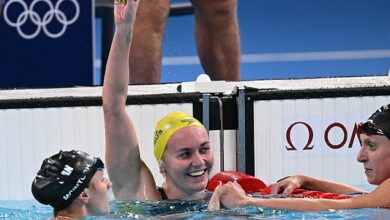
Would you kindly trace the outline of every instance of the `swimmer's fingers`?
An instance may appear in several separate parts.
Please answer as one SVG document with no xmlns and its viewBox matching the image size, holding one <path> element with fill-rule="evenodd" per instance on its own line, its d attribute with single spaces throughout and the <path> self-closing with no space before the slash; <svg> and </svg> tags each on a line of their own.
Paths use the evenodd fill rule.
<svg viewBox="0 0 390 220">
<path fill-rule="evenodd" d="M 291 194 L 293 191 L 293 190 L 297 188 L 295 185 L 291 184 L 285 188 L 282 194 L 287 196 Z"/>
<path fill-rule="evenodd" d="M 132 29 L 132 25 L 133 25 L 138 7 L 139 0 L 135 1 L 134 0 L 130 0 L 126 3 L 122 3 L 118 0 L 115 0 L 114 9 L 114 16 L 116 25 L 123 27 L 123 28 L 120 29 Z"/>
<path fill-rule="evenodd" d="M 281 183 L 272 184 L 271 193 L 272 194 L 278 194 L 289 195 L 291 194 L 293 190 L 297 188 L 296 184 L 290 183 L 285 183 L 279 182 Z"/>
<path fill-rule="evenodd" d="M 219 199 L 222 192 L 222 184 L 223 183 L 219 182 L 219 185 L 215 188 L 211 198 L 210 198 L 208 206 L 208 210 L 212 211 L 221 209 L 220 208 L 220 199 Z"/>
<path fill-rule="evenodd" d="M 114 18 L 116 23 L 118 24 L 122 22 L 123 12 L 125 5 L 121 4 L 118 0 L 115 0 L 114 5 Z"/>
<path fill-rule="evenodd" d="M 218 185 L 214 190 L 213 196 L 215 195 L 219 195 L 218 196 L 222 193 L 222 183 L 220 180 Z"/>
<path fill-rule="evenodd" d="M 229 182 L 224 185 L 227 185 L 231 188 L 240 193 L 245 195 L 246 194 L 244 190 L 239 183 L 236 182 L 238 181 L 233 181 L 235 182 Z"/>
<path fill-rule="evenodd" d="M 234 185 L 235 189 L 241 193 L 243 195 L 245 195 L 249 197 L 252 197 L 252 195 L 247 193 L 246 192 L 242 187 L 237 181 L 234 181 Z"/>
<path fill-rule="evenodd" d="M 128 0 L 114 0 L 114 4 L 123 4 L 124 5 L 128 3 Z M 129 3 L 137 3 L 137 5 L 140 0 L 130 0 Z"/>
<path fill-rule="evenodd" d="M 277 194 L 281 192 L 284 187 L 280 184 L 278 183 L 274 184 L 272 184 L 271 190 L 271 194 Z"/>
<path fill-rule="evenodd" d="M 272 186 L 271 189 L 271 194 L 284 194 L 284 191 L 287 189 L 285 188 L 291 187 L 289 188 L 293 187 L 294 189 L 294 187 L 293 183 L 286 181 L 282 181 L 284 182 L 280 182 L 270 185 Z"/>
<path fill-rule="evenodd" d="M 283 178 L 276 183 L 274 184 L 272 184 L 271 193 L 274 194 L 279 194 L 290 195 L 293 191 L 294 189 L 301 188 L 303 185 L 303 181 L 301 177 L 299 176 L 291 176 Z"/>
</svg>

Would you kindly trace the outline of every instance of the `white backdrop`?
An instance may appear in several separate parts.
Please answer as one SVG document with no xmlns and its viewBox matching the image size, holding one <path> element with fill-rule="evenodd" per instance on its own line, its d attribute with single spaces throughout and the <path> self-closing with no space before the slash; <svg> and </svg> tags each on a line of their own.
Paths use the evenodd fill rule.
<svg viewBox="0 0 390 220">
<path fill-rule="evenodd" d="M 30 191 L 31 183 L 44 158 L 56 153 L 61 149 L 65 150 L 76 149 L 82 150 L 104 159 L 104 128 L 102 107 L 68 107 L 64 108 L 50 108 L 16 109 L 0 110 L 0 171 L 1 175 L 0 188 L 0 200 L 33 199 Z M 182 111 L 192 114 L 192 104 L 185 104 L 143 105 L 131 105 L 126 108 L 135 124 L 141 149 L 141 156 L 152 172 L 156 179 L 157 184 L 161 185 L 163 178 L 160 174 L 153 152 L 153 135 L 155 123 L 161 118 L 172 111 Z M 235 159 L 236 131 L 225 131 L 225 169 L 235 169 Z M 214 146 L 215 164 L 213 173 L 219 171 L 219 131 L 210 131 L 210 137 L 211 145 Z"/>
<path fill-rule="evenodd" d="M 254 108 L 255 175 L 267 183 L 272 183 L 285 176 L 297 174 L 305 174 L 337 181 L 354 185 L 368 185 L 362 164 L 356 161 L 356 157 L 360 147 L 358 139 L 353 133 L 355 123 L 364 121 L 379 107 L 390 102 L 390 96 L 361 97 L 310 99 L 282 100 L 255 101 Z"/>
</svg>

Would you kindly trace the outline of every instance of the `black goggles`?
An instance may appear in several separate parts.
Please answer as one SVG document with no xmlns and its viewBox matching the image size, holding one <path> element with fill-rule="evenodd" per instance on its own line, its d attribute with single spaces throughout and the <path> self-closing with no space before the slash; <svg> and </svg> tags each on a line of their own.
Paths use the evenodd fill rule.
<svg viewBox="0 0 390 220">
<path fill-rule="evenodd" d="M 357 127 L 357 134 L 359 138 L 360 136 L 360 134 L 363 133 L 369 135 L 383 135 L 389 138 L 390 139 L 383 131 L 370 121 L 368 121 L 364 123 L 359 123 Z"/>
<path fill-rule="evenodd" d="M 102 170 L 106 167 L 105 166 L 102 160 L 98 157 L 96 157 L 95 159 L 94 157 L 94 162 L 93 167 L 97 170 Z"/>
</svg>

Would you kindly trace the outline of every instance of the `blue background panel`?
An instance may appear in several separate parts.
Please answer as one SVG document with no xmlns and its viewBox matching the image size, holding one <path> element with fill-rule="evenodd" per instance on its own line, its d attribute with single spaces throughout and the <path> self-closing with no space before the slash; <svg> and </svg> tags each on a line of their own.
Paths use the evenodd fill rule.
<svg viewBox="0 0 390 220">
<path fill-rule="evenodd" d="M 343 76 L 360 76 L 387 75 L 390 68 L 390 1 L 385 0 L 238 0 L 238 16 L 240 28 L 242 53 L 241 62 L 241 80 L 300 78 Z M 83 14 L 78 21 L 68 27 L 65 36 L 56 39 L 50 38 L 41 33 L 34 39 L 21 41 L 16 29 L 5 25 L 4 16 L 0 16 L 0 88 L 27 87 L 52 87 L 101 85 L 101 45 L 101 18 L 93 19 L 93 0 L 83 1 L 78 0 Z M 163 55 L 162 82 L 194 81 L 199 74 L 204 72 L 198 59 L 194 36 L 194 15 L 169 17 L 164 38 Z M 61 9 L 67 11 L 67 16 L 71 18 L 73 11 L 72 0 L 64 1 Z M 47 9 L 43 3 L 38 3 L 36 9 L 42 17 Z M 188 0 L 172 0 L 172 3 L 189 2 Z M 49 25 L 50 30 L 56 30 L 55 23 Z M 29 6 L 34 0 L 25 0 Z M 60 0 L 48 0 L 55 3 Z M 35 30 L 26 28 L 26 32 Z M 97 28 L 93 36 L 93 28 Z M 29 25 L 33 26 L 32 22 L 28 21 Z M 93 44 L 93 37 L 97 41 Z"/>
<path fill-rule="evenodd" d="M 19 1 L 13 0 L 6 0 L 0 20 L 0 88 L 16 88 L 27 87 L 31 88 L 46 87 L 89 86 L 93 84 L 94 61 L 93 26 L 94 15 L 93 0 L 67 1 L 62 1 L 50 0 L 46 1 L 30 0 Z M 18 26 L 19 28 L 12 26 L 20 21 Z"/>
<path fill-rule="evenodd" d="M 386 0 L 260 0 L 253 1 L 244 0 L 238 0 L 238 15 L 240 28 L 242 53 L 241 66 L 241 76 L 242 80 L 321 77 L 345 76 L 387 75 L 390 68 L 390 1 Z M 168 22 L 164 42 L 164 56 L 162 82 L 187 81 L 195 80 L 197 75 L 204 72 L 197 59 L 194 35 L 194 16 L 172 17 Z M 191 61 L 184 64 L 180 61 L 184 58 Z"/>
</svg>

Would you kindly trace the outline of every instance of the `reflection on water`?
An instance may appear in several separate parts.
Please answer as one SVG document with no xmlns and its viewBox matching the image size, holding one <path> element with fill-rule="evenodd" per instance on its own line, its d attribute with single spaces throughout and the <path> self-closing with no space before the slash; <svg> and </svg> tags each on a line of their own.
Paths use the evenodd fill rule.
<svg viewBox="0 0 390 220">
<path fill-rule="evenodd" d="M 390 219 L 390 210 L 382 209 L 359 209 L 331 211 L 313 212 L 304 212 L 266 209 L 261 209 L 253 207 L 229 210 L 211 211 L 207 211 L 207 203 L 204 201 L 193 201 L 189 202 L 179 201 L 162 201 L 164 202 L 148 201 L 143 202 L 135 201 L 130 202 L 111 202 L 112 212 L 109 216 L 91 217 L 86 219 L 211 219 L 215 220 L 230 219 L 234 220 L 239 219 L 330 219 L 356 219 L 361 220 L 365 219 L 380 220 Z M 41 219 L 46 219 L 52 216 L 52 210 L 50 207 L 41 205 L 34 201 L 0 201 L 0 219 L 16 219 L 20 220 Z"/>
</svg>

